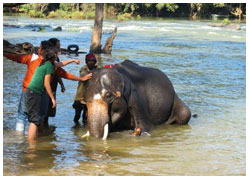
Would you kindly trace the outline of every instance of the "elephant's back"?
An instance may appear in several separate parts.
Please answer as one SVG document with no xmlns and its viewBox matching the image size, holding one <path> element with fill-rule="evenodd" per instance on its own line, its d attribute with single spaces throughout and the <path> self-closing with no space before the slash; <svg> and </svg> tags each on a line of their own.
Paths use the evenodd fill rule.
<svg viewBox="0 0 250 180">
<path fill-rule="evenodd" d="M 132 82 L 138 91 L 141 99 L 143 99 L 145 105 L 149 113 L 154 124 L 160 124 L 168 120 L 171 113 L 174 100 L 175 91 L 171 82 L 167 76 L 163 72 L 159 70 L 154 68 L 144 67 L 127 60 L 121 63 L 122 67 L 122 74 L 126 75 Z"/>
</svg>

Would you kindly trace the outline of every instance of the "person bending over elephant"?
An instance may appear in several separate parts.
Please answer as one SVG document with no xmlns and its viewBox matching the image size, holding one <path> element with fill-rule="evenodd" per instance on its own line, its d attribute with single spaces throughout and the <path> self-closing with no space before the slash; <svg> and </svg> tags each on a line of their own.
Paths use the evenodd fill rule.
<svg viewBox="0 0 250 180">
<path fill-rule="evenodd" d="M 75 97 L 74 102 L 72 106 L 75 110 L 74 122 L 77 126 L 79 124 L 79 120 L 81 115 L 82 110 L 83 111 L 82 116 L 82 121 L 85 125 L 86 124 L 87 116 L 87 107 L 83 97 L 84 91 L 85 82 L 79 82 L 78 84 L 77 91 Z M 86 65 L 81 68 L 80 71 L 80 77 L 82 77 L 91 72 L 91 70 L 98 69 L 102 68 L 98 65 L 97 66 L 97 61 L 95 55 L 92 53 L 90 53 L 85 56 L 85 61 Z"/>
</svg>

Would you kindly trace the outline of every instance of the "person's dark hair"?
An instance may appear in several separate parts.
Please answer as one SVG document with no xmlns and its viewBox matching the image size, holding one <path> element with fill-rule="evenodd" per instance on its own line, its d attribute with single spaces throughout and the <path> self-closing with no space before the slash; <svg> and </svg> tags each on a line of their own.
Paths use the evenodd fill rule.
<svg viewBox="0 0 250 180">
<path fill-rule="evenodd" d="M 51 62 L 54 67 L 54 62 L 55 62 L 57 55 L 56 57 L 56 52 L 54 48 L 49 48 L 51 49 L 47 49 L 45 53 L 43 54 L 43 58 L 44 58 L 40 65 L 41 66 L 42 65 L 47 61 Z"/>
<path fill-rule="evenodd" d="M 60 40 L 56 38 L 50 38 L 48 41 L 52 43 L 54 47 L 55 45 L 56 47 L 57 42 L 61 41 Z"/>
<path fill-rule="evenodd" d="M 85 62 L 87 65 L 87 62 L 91 60 L 94 61 L 95 61 L 95 64 L 97 62 L 96 59 L 95 55 L 92 53 L 88 53 L 85 57 Z"/>
<path fill-rule="evenodd" d="M 53 48 L 53 44 L 51 42 L 47 41 L 41 41 L 41 45 L 43 50 L 47 50 L 48 49 Z"/>
</svg>

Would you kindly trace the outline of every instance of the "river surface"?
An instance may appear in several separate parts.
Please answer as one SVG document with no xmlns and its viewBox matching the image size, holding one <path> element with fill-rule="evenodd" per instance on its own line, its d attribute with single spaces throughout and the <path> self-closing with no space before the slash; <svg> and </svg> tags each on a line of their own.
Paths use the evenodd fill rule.
<svg viewBox="0 0 250 180">
<path fill-rule="evenodd" d="M 101 55 L 102 64 L 120 63 L 127 58 L 143 66 L 158 68 L 167 74 L 180 98 L 189 106 L 193 114 L 197 114 L 198 118 L 191 118 L 189 125 L 181 126 L 169 126 L 163 125 L 150 132 L 151 136 L 134 137 L 130 136 L 131 131 L 127 131 L 111 133 L 106 141 L 91 138 L 85 139 L 80 137 L 88 130 L 82 126 L 75 128 L 73 123 L 74 111 L 72 105 L 78 82 L 63 80 L 67 91 L 61 94 L 59 85 L 57 96 L 57 116 L 50 119 L 50 124 L 56 127 L 55 131 L 38 138 L 36 146 L 32 149 L 28 148 L 27 137 L 27 129 L 24 135 L 15 134 L 15 122 L 22 86 L 22 82 L 26 69 L 26 65 L 16 63 L 3 58 L 3 175 L 167 175 L 246 175 L 246 28 L 245 24 L 240 24 L 242 29 L 238 31 L 210 26 L 211 22 L 207 21 L 172 20 L 164 19 L 144 19 L 119 22 L 114 20 L 104 20 L 102 41 L 103 45 L 107 37 L 111 35 L 113 29 L 116 25 L 118 29 L 117 36 L 114 41 L 112 55 Z M 23 17 L 14 17 L 4 16 L 3 24 L 8 25 L 14 25 L 18 27 L 3 27 L 3 38 L 13 43 L 30 42 L 38 47 L 41 41 L 55 36 L 60 39 L 62 47 L 66 47 L 70 44 L 78 44 L 81 51 L 89 51 L 93 24 L 93 20 L 74 20 L 34 19 Z M 71 64 L 64 68 L 77 76 L 80 68 L 84 63 L 84 53 L 77 56 L 60 55 L 61 60 L 73 58 L 78 58 L 82 60 L 81 65 Z M 35 32 L 31 29 L 38 29 L 38 26 L 45 26 L 45 32 Z M 64 31 L 58 33 L 51 30 L 60 25 Z"/>
</svg>

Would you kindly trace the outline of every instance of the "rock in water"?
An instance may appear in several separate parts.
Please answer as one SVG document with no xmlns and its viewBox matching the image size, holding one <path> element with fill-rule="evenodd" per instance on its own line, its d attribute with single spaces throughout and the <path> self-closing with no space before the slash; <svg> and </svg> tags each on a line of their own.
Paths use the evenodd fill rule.
<svg viewBox="0 0 250 180">
<path fill-rule="evenodd" d="M 59 26 L 59 27 L 53 29 L 53 31 L 62 31 L 62 27 Z"/>
</svg>

